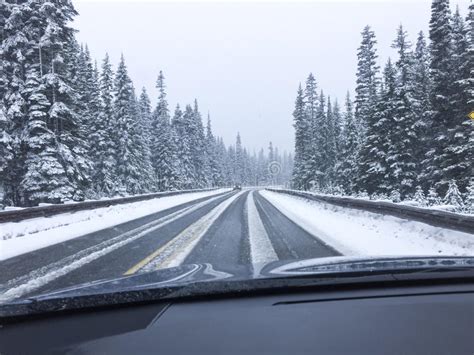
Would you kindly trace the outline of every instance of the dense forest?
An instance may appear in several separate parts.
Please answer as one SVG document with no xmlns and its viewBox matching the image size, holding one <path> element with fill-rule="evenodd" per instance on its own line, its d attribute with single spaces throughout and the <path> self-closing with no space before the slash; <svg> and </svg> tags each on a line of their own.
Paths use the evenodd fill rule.
<svg viewBox="0 0 474 355">
<path fill-rule="evenodd" d="M 98 64 L 92 59 L 87 46 L 78 44 L 71 23 L 77 14 L 70 0 L 8 0 L 0 3 L 0 201 L 4 205 L 29 206 L 46 202 L 50 203 L 179 189 L 187 189 L 244 184 L 248 185 L 283 184 L 290 180 L 292 168 L 292 154 L 281 153 L 271 143 L 257 153 L 244 148 L 238 133 L 235 144 L 226 147 L 222 139 L 213 134 L 209 114 L 205 126 L 196 100 L 192 105 L 178 106 L 171 113 L 168 106 L 165 79 L 162 71 L 157 75 L 156 89 L 158 93 L 157 103 L 153 106 L 145 88 L 137 96 L 123 56 L 114 71 L 108 55 Z"/>
<path fill-rule="evenodd" d="M 468 117 L 474 109 L 474 4 L 470 3 L 466 20 L 461 16 L 458 8 L 451 14 L 449 0 L 433 0 L 428 39 L 419 31 L 414 47 L 409 41 L 407 32 L 400 26 L 391 45 L 397 52 L 397 58 L 387 60 L 382 72 L 378 66 L 377 43 L 374 31 L 368 25 L 363 29 L 361 43 L 357 53 L 356 89 L 354 102 L 347 93 L 342 114 L 338 101 L 333 102 L 318 90 L 315 77 L 310 73 L 304 86 L 298 89 L 294 112 L 295 142 L 295 158 L 292 182 L 293 188 L 394 200 L 416 200 L 425 205 L 448 204 L 473 209 L 474 201 L 474 120 Z"/>
</svg>

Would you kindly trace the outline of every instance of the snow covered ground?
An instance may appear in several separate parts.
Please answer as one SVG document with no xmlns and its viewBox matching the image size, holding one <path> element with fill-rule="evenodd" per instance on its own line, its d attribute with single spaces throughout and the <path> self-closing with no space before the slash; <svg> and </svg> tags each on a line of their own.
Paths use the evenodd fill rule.
<svg viewBox="0 0 474 355">
<path fill-rule="evenodd" d="M 183 194 L 132 203 L 70 213 L 61 214 L 45 218 L 44 217 L 25 220 L 20 222 L 13 222 L 0 224 L 0 260 L 4 260 L 15 256 L 68 240 L 106 228 L 122 223 L 148 215 L 188 202 L 205 197 L 215 195 L 231 189 L 220 189 L 209 191 Z"/>
<path fill-rule="evenodd" d="M 377 198 L 366 196 L 358 196 L 339 194 L 331 194 L 319 192 L 311 191 L 304 191 L 304 193 L 316 196 L 327 197 L 345 197 L 356 200 L 366 201 L 381 202 L 390 203 L 396 205 L 404 205 L 414 207 L 425 210 L 434 210 L 445 211 L 455 213 L 462 215 L 470 216 L 474 215 L 474 213 L 468 211 L 474 211 L 474 207 L 471 203 L 469 206 L 469 199 L 467 198 L 464 206 L 458 206 L 450 204 L 444 204 L 442 199 L 436 202 L 440 204 L 431 205 L 427 205 L 429 201 L 425 198 L 421 204 L 420 201 L 412 200 L 406 200 L 398 202 L 395 202 L 389 198 Z M 288 191 L 303 192 L 300 190 L 294 190 L 281 187 L 271 187 L 277 189 L 283 189 Z"/>
<path fill-rule="evenodd" d="M 310 233 L 318 237 L 345 255 L 352 256 L 403 255 L 474 255 L 474 234 L 465 233 L 432 226 L 424 223 L 402 219 L 395 217 L 341 207 L 297 197 L 269 191 L 261 191 L 261 194 L 289 218 Z"/>
</svg>

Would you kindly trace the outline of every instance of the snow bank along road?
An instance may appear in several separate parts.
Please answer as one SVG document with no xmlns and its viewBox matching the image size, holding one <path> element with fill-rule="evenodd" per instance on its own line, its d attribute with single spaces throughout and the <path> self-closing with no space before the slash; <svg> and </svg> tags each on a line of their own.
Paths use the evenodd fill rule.
<svg viewBox="0 0 474 355">
<path fill-rule="evenodd" d="M 105 225 L 100 229 L 87 230 L 87 234 L 68 238 L 58 243 L 0 260 L 0 302 L 93 281 L 192 263 L 211 263 L 216 270 L 234 273 L 236 269 L 250 277 L 265 263 L 276 260 L 289 260 L 344 255 L 432 254 L 440 248 L 449 254 L 474 254 L 474 235 L 457 232 L 453 235 L 416 222 L 398 222 L 394 217 L 371 216 L 359 211 L 340 209 L 336 211 L 321 204 L 312 203 L 308 200 L 267 191 L 245 190 L 206 195 L 160 210 L 151 210 L 149 215 L 140 215 L 135 219 L 116 220 L 114 225 Z M 409 232 L 410 238 L 398 238 Z M 421 245 L 410 243 L 419 239 Z M 235 267 L 246 265 L 251 267 Z"/>
</svg>

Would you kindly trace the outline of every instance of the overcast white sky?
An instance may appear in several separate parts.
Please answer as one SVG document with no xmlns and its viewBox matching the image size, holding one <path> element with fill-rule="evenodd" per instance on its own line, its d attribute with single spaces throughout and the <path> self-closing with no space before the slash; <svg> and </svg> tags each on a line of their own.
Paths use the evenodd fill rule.
<svg viewBox="0 0 474 355">
<path fill-rule="evenodd" d="M 360 41 L 360 30 L 369 23 L 376 33 L 381 64 L 394 53 L 390 46 L 399 23 L 403 23 L 413 43 L 420 29 L 427 33 L 431 0 L 393 1 L 356 1 L 254 2 L 185 2 L 89 0 L 74 0 L 74 4 L 79 13 L 74 23 L 80 41 L 88 44 L 94 58 L 100 62 L 108 51 L 115 68 L 122 51 L 138 93 L 142 87 L 146 88 L 154 104 L 156 96 L 155 83 L 159 70 L 163 70 L 167 80 L 168 97 L 172 112 L 177 102 L 182 105 L 198 99 L 203 116 L 210 112 L 215 134 L 223 136 L 227 144 L 233 143 L 237 132 L 241 133 L 244 145 L 251 149 L 265 148 L 270 140 L 281 149 L 293 150 L 292 112 L 298 83 L 303 82 L 309 72 L 313 72 L 321 89 L 342 103 L 346 92 L 354 89 L 356 65 L 356 51 Z M 464 16 L 470 0 L 452 1 L 452 7 L 458 4 Z"/>
</svg>

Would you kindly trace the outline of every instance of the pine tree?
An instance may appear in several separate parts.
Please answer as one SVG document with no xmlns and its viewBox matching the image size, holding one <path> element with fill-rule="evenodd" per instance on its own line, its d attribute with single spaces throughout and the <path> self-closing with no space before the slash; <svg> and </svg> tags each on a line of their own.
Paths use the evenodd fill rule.
<svg viewBox="0 0 474 355">
<path fill-rule="evenodd" d="M 465 67 L 469 77 L 465 80 L 464 90 L 466 91 L 467 103 L 470 107 L 474 107 L 474 3 L 471 2 L 467 18 L 467 40 L 468 44 L 467 51 L 464 57 L 463 67 Z"/>
<path fill-rule="evenodd" d="M 10 12 L 7 6 L 5 5 L 0 8 L 0 206 L 3 201 L 7 203 L 11 201 L 6 201 L 8 186 L 8 178 L 11 173 L 9 170 L 14 158 L 13 139 L 9 133 L 11 128 L 12 123 L 7 115 L 3 101 L 6 97 L 6 93 L 8 89 L 8 78 L 6 74 L 6 68 L 9 64 L 5 59 L 3 41 L 6 36 L 5 23 L 10 16 Z"/>
<path fill-rule="evenodd" d="M 277 179 L 278 181 L 278 177 L 277 175 L 279 174 L 278 167 L 277 155 L 273 146 L 273 144 L 270 140 L 268 147 L 267 172 L 267 180 L 272 186 L 278 184 Z"/>
<path fill-rule="evenodd" d="M 431 187 L 428 192 L 427 199 L 428 206 L 436 206 L 441 204 L 441 200 L 435 188 Z"/>
<path fill-rule="evenodd" d="M 448 189 L 443 202 L 445 204 L 453 207 L 455 211 L 461 211 L 464 205 L 463 203 L 462 196 L 455 181 L 456 180 L 450 180 Z"/>
<path fill-rule="evenodd" d="M 150 138 L 151 112 L 151 106 L 149 97 L 144 88 L 138 101 L 134 94 L 133 104 L 135 120 L 132 130 L 134 134 L 134 141 L 138 151 L 138 167 L 141 177 L 140 182 L 139 193 L 154 191 L 156 191 L 156 187 L 154 186 L 153 171 L 151 163 Z"/>
<path fill-rule="evenodd" d="M 337 161 L 338 152 L 340 151 L 341 147 L 342 138 L 343 120 L 341 113 L 339 104 L 337 99 L 336 99 L 333 106 L 333 114 L 334 136 L 335 141 L 336 157 L 336 163 Z"/>
<path fill-rule="evenodd" d="M 139 113 L 141 117 L 141 122 L 143 133 L 144 142 L 146 143 L 147 147 L 151 147 L 151 135 L 152 115 L 151 102 L 145 87 L 143 87 L 139 97 L 138 104 Z"/>
<path fill-rule="evenodd" d="M 72 200 L 74 197 L 76 186 L 69 180 L 59 153 L 59 144 L 53 131 L 47 127 L 48 110 L 50 103 L 44 94 L 45 86 L 40 83 L 40 74 L 38 68 L 31 68 L 27 74 L 27 86 L 24 91 L 28 96 L 28 102 L 29 111 L 27 115 L 28 119 L 26 130 L 28 138 L 26 142 L 27 150 L 25 162 L 25 173 L 21 182 L 20 189 L 20 193 L 25 204 L 30 206 L 43 202 L 48 202 L 57 203 L 68 200 Z"/>
<path fill-rule="evenodd" d="M 178 140 L 175 135 L 175 132 L 170 123 L 170 116 L 166 94 L 165 77 L 161 70 L 157 80 L 156 87 L 159 92 L 157 105 L 153 114 L 151 128 L 151 159 L 154 172 L 155 183 L 159 191 L 163 191 L 179 188 L 179 163 L 177 153 L 177 148 L 176 144 Z"/>
<path fill-rule="evenodd" d="M 304 185 L 304 189 L 309 189 L 317 182 L 322 174 L 321 169 L 322 155 L 320 150 L 318 149 L 322 141 L 321 132 L 319 127 L 320 123 L 319 103 L 320 97 L 317 93 L 317 83 L 312 73 L 310 73 L 306 81 L 304 96 L 305 104 L 305 111 L 307 118 L 310 133 L 309 140 L 307 143 L 307 153 L 304 161 L 302 179 Z"/>
<path fill-rule="evenodd" d="M 415 51 L 413 57 L 412 76 L 413 74 L 413 103 L 412 107 L 415 120 L 414 126 L 415 134 L 418 139 L 413 148 L 413 158 L 417 165 L 416 171 L 419 178 L 419 182 L 425 190 L 429 188 L 429 180 L 425 175 L 427 160 L 426 161 L 427 146 L 431 138 L 430 109 L 430 98 L 431 82 L 429 70 L 429 54 L 428 49 L 424 35 L 422 31 L 420 31 L 417 39 Z"/>
<path fill-rule="evenodd" d="M 421 186 L 417 186 L 416 189 L 413 199 L 419 206 L 423 207 L 427 206 L 427 201 L 422 189 Z"/>
<path fill-rule="evenodd" d="M 234 180 L 236 184 L 241 184 L 243 183 L 244 173 L 244 163 L 243 150 L 241 140 L 240 133 L 238 133 L 236 139 L 235 151 L 234 160 Z"/>
<path fill-rule="evenodd" d="M 0 97 L 2 101 L 6 118 L 6 132 L 12 139 L 13 158 L 9 160 L 5 172 L 3 186 L 5 195 L 4 199 L 7 203 L 20 206 L 24 204 L 24 199 L 21 193 L 21 184 L 25 171 L 26 142 L 28 137 L 24 135 L 27 124 L 27 117 L 26 96 L 24 92 L 26 85 L 26 74 L 29 62 L 34 63 L 33 57 L 37 57 L 39 53 L 35 49 L 34 42 L 29 40 L 32 35 L 39 36 L 39 29 L 34 29 L 32 25 L 33 18 L 37 18 L 36 12 L 26 4 L 19 4 L 11 2 L 3 2 L 0 11 L 2 25 L 0 29 L 2 40 L 0 48 Z"/>
<path fill-rule="evenodd" d="M 430 112 L 432 137 L 429 143 L 430 148 L 427 153 L 427 164 L 426 179 L 433 183 L 436 189 L 443 193 L 447 190 L 449 178 L 446 173 L 447 163 L 451 161 L 446 150 L 448 143 L 448 131 L 451 127 L 451 116 L 453 109 L 451 100 L 453 92 L 452 61 L 453 53 L 451 15 L 449 7 L 449 0 L 437 0 L 432 3 L 431 11 L 430 30 L 430 55 L 431 59 L 430 64 L 430 71 L 432 82 L 432 87 L 430 99 L 432 111 Z"/>
<path fill-rule="evenodd" d="M 398 186 L 403 196 L 408 196 L 414 192 L 414 184 L 417 177 L 417 167 L 420 163 L 415 160 L 415 146 L 420 143 L 417 135 L 416 122 L 419 117 L 415 117 L 413 92 L 414 88 L 413 67 L 413 54 L 410 49 L 411 45 L 407 39 L 407 35 L 402 26 L 397 29 L 397 36 L 392 45 L 398 52 L 398 59 L 396 63 L 397 69 L 394 108 L 392 113 L 393 119 L 393 130 L 391 130 L 391 143 L 387 152 L 387 163 L 390 167 L 392 174 L 393 181 L 391 181 L 392 186 Z"/>
<path fill-rule="evenodd" d="M 6 115 L 5 115 L 3 106 L 0 102 L 0 204 L 4 198 L 4 182 L 6 178 L 7 174 L 7 170 L 9 166 L 12 159 L 14 158 L 12 144 L 12 140 L 11 136 L 7 133 L 7 129 L 8 123 Z"/>
<path fill-rule="evenodd" d="M 111 196 L 118 191 L 118 187 L 116 175 L 117 167 L 117 156 L 116 150 L 117 146 L 116 127 L 115 121 L 113 115 L 113 79 L 114 75 L 107 53 L 101 65 L 101 71 L 100 75 L 97 68 L 94 69 L 93 80 L 98 84 L 99 111 L 92 123 L 92 132 L 90 137 L 91 149 L 90 153 L 94 166 L 92 173 L 92 186 L 95 192 L 100 196 Z"/>
<path fill-rule="evenodd" d="M 294 121 L 293 125 L 295 129 L 295 160 L 292 179 L 292 186 L 297 189 L 306 189 L 307 165 L 310 158 L 311 130 L 311 126 L 305 110 L 304 94 L 300 83 L 295 103 L 295 108 L 293 112 Z M 261 164 L 261 158 L 259 160 Z"/>
<path fill-rule="evenodd" d="M 321 90 L 319 96 L 319 102 L 317 106 L 316 115 L 313 125 L 313 139 L 312 164 L 311 168 L 312 172 L 312 176 L 313 186 L 317 185 L 319 187 L 325 187 L 328 182 L 327 179 L 328 164 L 327 159 L 327 144 L 329 135 L 327 123 L 326 110 L 326 99 L 323 90 Z"/>
<path fill-rule="evenodd" d="M 207 166 L 205 170 L 210 178 L 210 186 L 222 186 L 224 182 L 223 173 L 219 164 L 217 145 L 216 140 L 214 136 L 212 131 L 210 115 L 208 114 L 206 129 L 205 146 L 207 158 L 206 162 Z"/>
<path fill-rule="evenodd" d="M 143 185 L 144 179 L 143 172 L 143 145 L 140 128 L 140 122 L 133 86 L 128 74 L 123 54 L 117 69 L 114 84 L 115 97 L 113 105 L 114 109 L 114 116 L 116 127 L 116 133 L 115 137 L 117 144 L 117 153 L 116 157 L 117 167 L 116 173 L 120 185 L 118 192 L 132 194 L 140 193 L 146 190 Z"/>
<path fill-rule="evenodd" d="M 102 114 L 102 110 L 101 93 L 99 83 L 99 75 L 97 63 L 93 67 L 87 49 L 84 55 L 84 67 L 82 73 L 84 79 L 84 85 L 81 89 L 81 101 L 88 104 L 83 107 L 84 111 L 83 114 L 86 118 L 87 125 L 88 145 L 88 155 L 92 162 L 91 177 L 91 182 L 92 194 L 97 196 L 110 195 L 113 190 L 112 178 L 110 172 L 110 166 L 106 163 L 108 138 L 106 123 Z"/>
<path fill-rule="evenodd" d="M 474 214 L 474 178 L 471 178 L 469 185 L 468 184 L 465 202 L 465 209 L 464 211 L 469 214 Z"/>
<path fill-rule="evenodd" d="M 454 178 L 462 192 L 465 191 L 473 174 L 471 162 L 474 160 L 474 121 L 470 120 L 468 116 L 473 107 L 469 102 L 472 94 L 469 91 L 469 82 L 471 74 L 470 61 L 468 57 L 468 31 L 466 25 L 459 12 L 458 7 L 452 19 L 453 49 L 452 66 L 453 94 L 451 99 L 453 110 L 450 116 L 450 126 L 448 129 L 448 140 L 445 152 L 444 178 Z"/>
<path fill-rule="evenodd" d="M 197 100 L 195 99 L 193 107 L 191 139 L 191 148 L 192 160 L 194 164 L 194 169 L 196 176 L 195 187 L 200 188 L 207 187 L 209 184 L 208 176 L 206 175 L 204 170 L 206 163 L 207 158 L 205 148 L 205 139 L 204 128 L 201 115 L 199 111 Z"/>
<path fill-rule="evenodd" d="M 330 97 L 328 95 L 327 104 L 327 108 L 324 126 L 326 127 L 325 130 L 327 135 L 325 143 L 326 178 L 325 178 L 329 183 L 333 184 L 335 179 L 334 175 L 336 162 L 337 148 L 336 140 L 337 138 L 335 117 L 332 106 Z"/>
<path fill-rule="evenodd" d="M 375 35 L 370 26 L 366 26 L 361 33 L 362 37 L 362 41 L 357 53 L 358 60 L 356 78 L 355 116 L 357 122 L 360 128 L 360 134 L 363 138 L 368 125 L 367 123 L 376 112 L 375 106 L 377 98 L 377 89 L 379 82 L 378 74 L 379 68 L 377 64 L 376 41 Z M 364 141 L 362 137 L 360 141 Z"/>
<path fill-rule="evenodd" d="M 378 193 L 387 193 L 394 188 L 400 188 L 396 183 L 394 167 L 390 166 L 389 150 L 392 150 L 393 143 L 389 136 L 385 132 L 391 132 L 395 124 L 393 117 L 395 113 L 397 101 L 396 92 L 396 71 L 389 58 L 384 70 L 383 90 L 376 106 L 376 112 L 370 115 L 367 121 L 368 127 L 365 136 L 364 144 L 361 148 L 358 158 L 358 185 L 367 190 L 369 194 Z M 396 158 L 392 156 L 392 160 Z"/>
<path fill-rule="evenodd" d="M 78 108 L 79 96 L 71 70 L 76 70 L 75 66 L 77 53 L 77 48 L 74 36 L 74 30 L 68 25 L 77 14 L 70 0 L 44 3 L 40 6 L 40 12 L 46 27 L 40 41 L 42 57 L 41 63 L 45 88 L 44 93 L 51 105 L 48 110 L 48 126 L 55 134 L 58 144 L 57 148 L 68 179 L 74 188 L 75 193 L 73 198 L 77 200 L 83 199 L 90 183 L 91 164 L 86 143 L 88 122 L 80 114 Z"/>
<path fill-rule="evenodd" d="M 337 184 L 342 186 L 346 193 L 350 193 L 354 192 L 355 184 L 355 179 L 357 172 L 357 160 L 359 146 L 357 125 L 355 121 L 353 110 L 353 105 L 348 91 L 345 103 L 344 123 L 341 135 L 340 147 L 338 157 L 338 164 L 336 168 Z"/>
<path fill-rule="evenodd" d="M 179 163 L 179 176 L 181 177 L 180 188 L 185 189 L 194 188 L 196 179 L 195 175 L 194 166 L 192 159 L 191 144 L 190 133 L 192 125 L 193 113 L 191 106 L 187 105 L 184 115 L 183 113 L 178 105 L 177 105 L 172 122 L 175 133 L 175 144 L 177 148 L 177 156 Z"/>
<path fill-rule="evenodd" d="M 257 186 L 261 186 L 267 183 L 266 178 L 266 169 L 268 164 L 267 164 L 263 148 L 261 148 L 257 156 L 257 173 L 256 184 Z M 294 171 L 293 178 L 293 179 L 298 178 L 298 177 Z M 298 180 L 293 180 L 296 181 Z M 294 181 L 293 184 L 295 183 Z M 301 186 L 300 189 L 302 188 Z"/>
<path fill-rule="evenodd" d="M 392 202 L 397 203 L 399 203 L 401 201 L 401 197 L 400 192 L 396 189 L 395 189 L 391 191 L 389 198 Z"/>
</svg>

